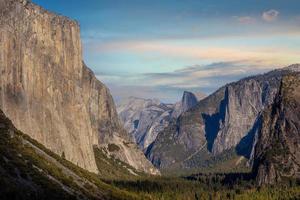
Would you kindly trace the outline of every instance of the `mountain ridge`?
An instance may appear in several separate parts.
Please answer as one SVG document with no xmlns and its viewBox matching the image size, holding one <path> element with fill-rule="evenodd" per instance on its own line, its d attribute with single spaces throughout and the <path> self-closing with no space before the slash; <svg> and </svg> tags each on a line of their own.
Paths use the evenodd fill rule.
<svg viewBox="0 0 300 200">
<path fill-rule="evenodd" d="M 279 89 L 281 78 L 295 71 L 299 71 L 300 65 L 296 64 L 281 69 L 272 71 L 261 75 L 247 77 L 239 81 L 227 84 L 201 101 L 195 106 L 183 114 L 162 131 L 148 150 L 146 154 L 148 158 L 153 164 L 161 169 L 169 169 L 173 166 L 182 170 L 196 165 L 202 166 L 201 162 L 207 162 L 217 156 L 224 152 L 233 150 L 237 153 L 249 159 L 251 156 L 253 141 L 260 123 L 259 114 L 263 109 L 272 103 Z M 187 162 L 184 160 L 194 153 L 198 152 L 191 161 Z M 206 147 L 199 151 L 204 144 Z M 234 121 L 240 122 L 235 125 Z M 207 161 L 206 156 L 209 156 Z"/>
</svg>

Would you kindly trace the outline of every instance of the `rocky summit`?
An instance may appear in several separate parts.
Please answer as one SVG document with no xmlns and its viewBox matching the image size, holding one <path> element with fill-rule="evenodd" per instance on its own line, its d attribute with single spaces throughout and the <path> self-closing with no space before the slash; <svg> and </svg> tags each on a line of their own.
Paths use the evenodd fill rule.
<svg viewBox="0 0 300 200">
<path fill-rule="evenodd" d="M 200 93 L 196 94 L 190 92 L 184 91 L 181 101 L 174 104 L 167 104 L 163 103 L 156 99 L 147 99 L 132 97 L 128 98 L 121 102 L 117 109 L 121 120 L 123 123 L 125 128 L 133 138 L 142 150 L 146 151 L 150 144 L 151 145 L 158 135 L 161 132 L 168 126 L 171 121 L 176 119 L 180 114 L 186 111 L 191 108 L 197 104 L 199 100 L 203 99 L 205 95 Z"/>
<path fill-rule="evenodd" d="M 184 92 L 181 101 L 178 102 L 173 105 L 172 118 L 178 118 L 181 114 L 185 112 L 196 105 L 198 102 L 199 101 L 206 97 L 207 96 L 201 93 L 197 93 L 195 94 L 191 92 L 185 91 Z"/>
<path fill-rule="evenodd" d="M 83 168 L 93 172 L 98 172 L 95 160 L 94 147 L 107 148 L 109 153 L 139 170 L 154 174 L 158 172 L 144 156 L 142 152 L 135 147 L 127 133 L 120 124 L 112 96 L 106 86 L 96 79 L 93 73 L 83 62 L 80 35 L 80 29 L 78 23 L 65 17 L 54 14 L 28 1 L 6 0 L 0 0 L 0 69 L 1 73 L 0 84 L 0 107 L 6 115 L 18 129 L 35 139 L 57 154 L 64 155 L 66 159 Z M 112 144 L 116 146 L 113 150 L 108 146 Z"/>
</svg>

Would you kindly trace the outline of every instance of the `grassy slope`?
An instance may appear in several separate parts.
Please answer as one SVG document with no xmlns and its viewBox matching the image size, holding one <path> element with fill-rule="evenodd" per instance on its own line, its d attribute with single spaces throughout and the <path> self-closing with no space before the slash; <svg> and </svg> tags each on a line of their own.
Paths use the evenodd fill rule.
<svg viewBox="0 0 300 200">
<path fill-rule="evenodd" d="M 199 152 L 191 158 L 185 162 L 177 163 L 170 167 L 162 170 L 162 173 L 168 175 L 184 175 L 196 173 L 200 172 L 203 173 L 243 173 L 250 172 L 251 168 L 247 164 L 248 159 L 244 157 L 237 155 L 235 149 L 228 150 L 217 156 L 214 156 L 210 153 L 208 153 L 205 148 L 204 150 Z"/>
<path fill-rule="evenodd" d="M 78 198 L 99 199 L 138 199 L 138 196 L 125 191 L 120 190 L 101 181 L 100 176 L 89 172 L 80 168 L 68 161 L 53 153 L 37 142 L 14 128 L 10 122 L 1 111 L 0 116 L 0 172 L 1 176 L 0 181 L 0 199 L 74 199 Z"/>
<path fill-rule="evenodd" d="M 99 172 L 99 176 L 103 179 L 108 180 L 106 179 L 113 180 L 111 179 L 123 180 L 132 179 L 130 180 L 143 176 L 147 176 L 147 175 L 143 173 L 138 171 L 134 168 L 126 163 L 120 160 L 113 157 L 109 157 L 106 149 L 102 148 L 100 149 L 96 147 L 94 147 L 94 151 L 96 160 L 96 162 Z"/>
</svg>

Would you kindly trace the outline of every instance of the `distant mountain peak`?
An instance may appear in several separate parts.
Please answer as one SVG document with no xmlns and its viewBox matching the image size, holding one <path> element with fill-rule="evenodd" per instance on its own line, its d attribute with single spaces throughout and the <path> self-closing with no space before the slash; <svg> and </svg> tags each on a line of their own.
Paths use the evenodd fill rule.
<svg viewBox="0 0 300 200">
<path fill-rule="evenodd" d="M 203 92 L 198 92 L 184 91 L 183 93 L 182 100 L 188 98 L 196 98 L 197 101 L 199 101 L 206 97 L 206 94 L 202 93 Z"/>
<path fill-rule="evenodd" d="M 199 99 L 201 99 L 205 96 L 201 93 L 195 94 L 188 91 L 184 91 L 181 100 L 175 104 L 167 104 L 163 103 L 158 99 L 147 99 L 136 97 L 130 97 L 121 102 L 117 108 L 120 118 L 123 123 L 125 128 L 132 136 L 141 149 L 146 149 L 156 138 L 159 132 L 161 132 L 172 120 L 176 118 L 182 113 L 194 106 L 198 103 Z"/>
<path fill-rule="evenodd" d="M 194 93 L 186 91 L 184 91 L 182 99 L 182 104 L 186 105 L 185 104 L 188 106 L 189 105 L 193 105 L 197 104 L 198 101 L 197 98 Z"/>
<path fill-rule="evenodd" d="M 183 112 L 185 112 L 196 105 L 197 105 L 197 103 L 205 97 L 207 96 L 202 93 L 195 93 L 187 91 L 184 91 L 183 94 L 181 101 L 177 102 L 174 106 L 174 111 L 173 109 L 172 117 L 175 118 L 179 117 Z"/>
<path fill-rule="evenodd" d="M 185 91 L 182 98 L 181 105 L 182 108 L 180 109 L 182 109 L 181 112 L 185 112 L 186 111 L 190 108 L 194 106 L 198 103 L 198 100 L 196 96 L 191 92 L 189 92 Z"/>
</svg>

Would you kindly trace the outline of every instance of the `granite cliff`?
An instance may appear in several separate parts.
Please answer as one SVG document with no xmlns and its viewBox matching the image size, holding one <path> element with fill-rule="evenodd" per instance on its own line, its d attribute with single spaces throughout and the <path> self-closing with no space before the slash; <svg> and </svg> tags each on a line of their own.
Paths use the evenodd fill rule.
<svg viewBox="0 0 300 200">
<path fill-rule="evenodd" d="M 241 160 L 250 159 L 253 155 L 253 150 L 255 141 L 255 137 L 260 129 L 262 123 L 261 116 L 262 111 L 273 103 L 276 95 L 279 90 L 282 77 L 300 70 L 300 65 L 293 65 L 286 68 L 275 70 L 265 74 L 246 78 L 236 82 L 228 84 L 218 90 L 198 103 L 197 105 L 180 115 L 178 119 L 169 124 L 158 136 L 151 146 L 147 150 L 146 154 L 148 158 L 154 165 L 163 169 L 169 169 L 174 168 L 178 169 L 203 168 L 207 167 L 212 168 L 215 163 L 225 157 L 228 159 L 233 158 L 237 158 L 236 163 L 240 163 Z"/>
<path fill-rule="evenodd" d="M 80 29 L 78 23 L 65 17 L 54 14 L 28 1 L 18 0 L 0 0 L 0 69 L 1 73 L 0 84 L 0 107 L 17 128 L 38 141 L 57 154 L 63 155 L 69 160 L 81 167 L 93 172 L 98 172 L 95 160 L 93 147 L 107 148 L 111 144 L 118 145 L 113 151 L 107 151 L 112 155 L 142 171 L 153 173 L 157 172 L 138 149 L 133 145 L 128 135 L 120 124 L 113 100 L 107 87 L 96 79 L 92 71 L 86 67 L 82 60 L 82 52 L 80 36 Z"/>
<path fill-rule="evenodd" d="M 199 101 L 206 97 L 204 94 L 200 93 L 195 94 L 191 92 L 185 91 L 184 92 L 181 101 L 179 101 L 173 105 L 172 118 L 178 118 L 181 114 L 185 112 L 196 105 L 197 105 L 198 101 Z"/>
<path fill-rule="evenodd" d="M 274 103 L 264 110 L 262 114 L 262 127 L 257 136 L 257 142 L 254 148 L 254 155 L 253 157 L 254 161 L 253 170 L 256 176 L 256 179 L 259 185 L 268 184 L 273 184 L 282 181 L 286 178 L 293 178 L 295 179 L 300 177 L 300 150 L 299 152 L 300 144 L 300 73 L 296 73 L 283 77 L 279 92 L 276 96 Z"/>
</svg>

